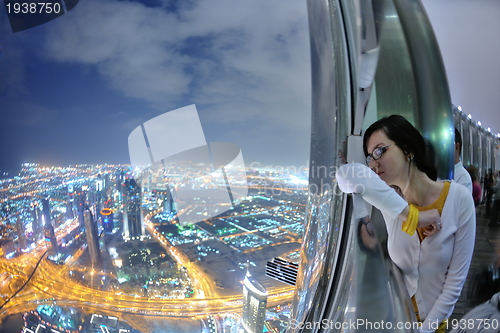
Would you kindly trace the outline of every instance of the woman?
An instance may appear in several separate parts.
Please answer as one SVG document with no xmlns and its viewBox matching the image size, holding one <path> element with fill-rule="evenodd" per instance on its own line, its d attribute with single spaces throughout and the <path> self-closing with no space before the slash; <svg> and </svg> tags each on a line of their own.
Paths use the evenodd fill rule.
<svg viewBox="0 0 500 333">
<path fill-rule="evenodd" d="M 375 122 L 365 131 L 363 147 L 369 168 L 360 164 L 346 164 L 337 171 L 337 182 L 343 192 L 359 194 L 368 202 L 380 209 L 384 216 L 388 233 L 388 250 L 392 260 L 402 270 L 408 291 L 412 299 L 417 318 L 422 323 L 421 332 L 434 332 L 438 325 L 444 333 L 445 322 L 452 312 L 467 276 L 474 245 L 475 233 L 475 210 L 471 194 L 467 188 L 452 181 L 436 181 L 436 171 L 428 162 L 425 150 L 425 142 L 420 133 L 402 116 L 394 115 Z"/>
<path fill-rule="evenodd" d="M 472 184 L 472 192 L 474 203 L 476 207 L 478 206 L 481 200 L 482 192 L 481 186 L 478 180 L 478 176 L 477 169 L 472 165 L 471 165 L 466 169 L 470 176 L 471 176 Z"/>
</svg>

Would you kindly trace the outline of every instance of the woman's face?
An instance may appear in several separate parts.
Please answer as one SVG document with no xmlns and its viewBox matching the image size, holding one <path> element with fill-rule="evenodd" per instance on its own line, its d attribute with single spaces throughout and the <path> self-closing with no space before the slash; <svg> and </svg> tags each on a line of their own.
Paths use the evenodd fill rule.
<svg viewBox="0 0 500 333">
<path fill-rule="evenodd" d="M 400 187 L 406 183 L 409 173 L 409 164 L 405 155 L 401 149 L 391 140 L 388 138 L 382 130 L 378 130 L 371 135 L 368 140 L 367 147 L 368 153 L 371 154 L 378 147 L 385 147 L 385 151 L 380 158 L 376 160 L 372 157 L 369 167 L 375 171 L 380 177 L 383 180 L 389 185 L 396 185 Z"/>
</svg>

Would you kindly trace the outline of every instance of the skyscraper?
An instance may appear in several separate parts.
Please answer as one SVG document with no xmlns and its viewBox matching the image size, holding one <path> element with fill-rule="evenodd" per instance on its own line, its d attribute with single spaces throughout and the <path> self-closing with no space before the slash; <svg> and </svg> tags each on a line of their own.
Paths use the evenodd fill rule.
<svg viewBox="0 0 500 333">
<path fill-rule="evenodd" d="M 122 187 L 124 180 L 124 174 L 123 170 L 117 170 L 115 174 L 116 185 L 116 189 L 120 192 L 122 192 L 123 186 Z"/>
<path fill-rule="evenodd" d="M 48 198 L 44 198 L 43 200 L 42 198 L 42 210 L 43 222 L 43 226 L 50 223 L 51 222 L 50 211 L 49 199 Z"/>
<path fill-rule="evenodd" d="M 126 197 L 125 201 L 124 228 L 124 236 L 129 238 L 134 237 L 142 236 L 145 232 L 141 217 L 142 213 L 141 206 L 141 187 L 137 185 L 136 181 L 133 179 L 127 179 L 125 183 L 126 185 L 125 195 Z"/>
<path fill-rule="evenodd" d="M 262 333 L 264 324 L 268 294 L 264 287 L 247 271 L 244 281 L 243 290 L 243 313 L 242 320 L 244 329 L 246 333 Z"/>
<path fill-rule="evenodd" d="M 165 192 L 164 211 L 167 213 L 171 214 L 175 213 L 175 208 L 173 199 L 171 191 L 167 186 L 167 188 Z"/>
<path fill-rule="evenodd" d="M 27 242 L 26 238 L 24 225 L 20 217 L 18 217 L 16 223 L 17 234 L 18 238 L 19 246 L 21 250 L 25 249 L 27 246 Z"/>
<path fill-rule="evenodd" d="M 113 231 L 114 225 L 114 216 L 113 211 L 112 209 L 108 207 L 104 207 L 100 211 L 100 217 L 102 225 L 103 228 L 105 232 L 110 233 Z M 109 204 L 105 203 L 105 206 Z"/>
<path fill-rule="evenodd" d="M 54 229 L 50 215 L 49 198 L 44 198 L 46 199 L 42 199 L 42 212 L 44 232 L 46 242 L 48 250 L 54 254 L 58 254 L 58 249 L 57 240 L 55 234 Z"/>
<path fill-rule="evenodd" d="M 34 242 L 37 242 L 40 238 L 41 232 L 40 227 L 42 223 L 41 218 L 41 216 L 39 208 L 38 201 L 34 201 L 31 205 L 32 211 L 31 209 L 32 220 L 33 218 L 32 226 L 33 238 Z"/>
<path fill-rule="evenodd" d="M 46 244 L 47 249 L 50 254 L 55 255 L 59 253 L 58 249 L 57 240 L 55 234 L 54 228 L 51 223 L 49 224 L 44 226 L 44 232 Z"/>
<path fill-rule="evenodd" d="M 83 194 L 81 194 L 76 197 L 76 203 L 77 215 L 79 223 L 81 229 L 84 229 L 85 227 L 84 219 L 85 201 L 85 195 Z"/>
<path fill-rule="evenodd" d="M 89 209 L 84 209 L 84 216 L 85 230 L 89 252 L 91 261 L 94 266 L 102 264 L 102 259 L 100 251 L 97 226 L 92 213 Z"/>
<path fill-rule="evenodd" d="M 169 188 L 168 187 L 165 189 L 156 189 L 152 190 L 156 198 L 163 200 L 162 203 L 162 207 L 164 212 L 168 214 L 173 214 L 175 213 L 175 209 L 174 202 L 172 195 Z"/>
</svg>

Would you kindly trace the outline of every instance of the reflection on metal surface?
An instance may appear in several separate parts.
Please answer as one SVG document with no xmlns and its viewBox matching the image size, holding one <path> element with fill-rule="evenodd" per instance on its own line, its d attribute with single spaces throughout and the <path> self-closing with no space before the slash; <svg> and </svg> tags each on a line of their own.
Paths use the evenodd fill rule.
<svg viewBox="0 0 500 333">
<path fill-rule="evenodd" d="M 419 0 L 394 0 L 394 4 L 403 29 L 413 71 L 416 93 L 417 111 L 415 115 L 415 125 L 429 143 L 430 155 L 434 157 L 439 179 L 453 179 L 453 140 L 454 134 L 451 99 L 443 63 L 438 45 L 429 20 Z"/>
<path fill-rule="evenodd" d="M 377 115 L 376 119 L 394 114 L 398 114 L 402 115 L 411 122 L 414 123 L 414 115 L 417 110 L 417 101 L 413 70 L 409 53 L 400 21 L 392 1 L 386 1 L 386 5 L 380 43 L 385 46 L 380 48 L 380 53 L 376 77 Z"/>
<path fill-rule="evenodd" d="M 376 78 L 377 100 L 377 109 L 379 117 L 395 114 L 400 114 L 404 116 L 421 132 L 428 144 L 427 148 L 438 171 L 438 177 L 442 179 L 451 179 L 453 167 L 453 141 L 452 108 L 444 67 L 438 45 L 425 11 L 418 0 L 395 0 L 386 2 L 385 17 L 381 39 L 380 55 Z"/>
<path fill-rule="evenodd" d="M 437 44 L 428 19 L 419 1 L 409 0 L 382 0 L 378 1 L 350 0 L 308 0 L 311 46 L 312 76 L 312 131 L 309 198 L 306 231 L 303 241 L 302 254 L 291 320 L 287 332 L 311 332 L 390 331 L 415 332 L 413 311 L 401 275 L 388 256 L 384 246 L 385 225 L 379 212 L 366 207 L 364 201 L 339 194 L 333 174 L 340 164 L 348 162 L 363 162 L 361 136 L 367 119 L 374 120 L 392 114 L 402 114 L 419 129 L 427 140 L 440 178 L 451 178 L 453 163 L 453 127 L 450 97 L 443 65 Z M 380 325 L 385 322 L 385 326 L 362 325 L 370 323 Z M 397 323 L 407 323 L 400 328 Z"/>
</svg>

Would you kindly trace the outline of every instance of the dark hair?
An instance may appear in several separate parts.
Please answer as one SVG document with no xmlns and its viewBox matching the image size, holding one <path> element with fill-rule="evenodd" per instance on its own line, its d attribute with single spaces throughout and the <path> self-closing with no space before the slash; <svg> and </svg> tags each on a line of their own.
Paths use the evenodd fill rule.
<svg viewBox="0 0 500 333">
<path fill-rule="evenodd" d="M 466 168 L 466 169 L 471 177 L 471 179 L 473 182 L 478 181 L 478 175 L 477 168 L 473 165 L 471 165 Z"/>
<path fill-rule="evenodd" d="M 426 174 L 430 179 L 435 180 L 437 179 L 437 169 L 429 163 L 426 151 L 426 145 L 424 139 L 418 130 L 402 116 L 398 115 L 390 115 L 392 116 L 382 118 L 374 123 L 365 131 L 363 139 L 363 149 L 366 157 L 369 155 L 367 148 L 367 144 L 369 139 L 374 132 L 380 130 L 401 149 L 406 156 L 413 155 L 413 161 L 418 169 Z"/>
<path fill-rule="evenodd" d="M 460 150 L 462 147 L 462 138 L 460 133 L 456 127 L 455 128 L 455 143 L 458 143 L 460 146 Z"/>
</svg>

